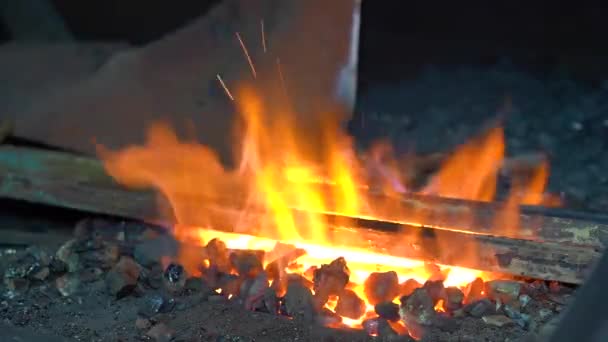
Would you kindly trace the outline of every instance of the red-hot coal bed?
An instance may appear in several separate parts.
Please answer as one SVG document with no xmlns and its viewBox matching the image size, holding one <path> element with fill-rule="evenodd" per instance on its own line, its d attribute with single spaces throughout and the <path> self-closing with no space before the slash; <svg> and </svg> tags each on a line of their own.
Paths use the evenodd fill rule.
<svg viewBox="0 0 608 342">
<path fill-rule="evenodd" d="M 441 160 L 441 168 L 421 184 L 414 184 L 413 167 L 393 159 L 387 144 L 378 143 L 363 155 L 355 151 L 351 138 L 341 131 L 340 116 L 329 111 L 307 117 L 307 128 L 300 124 L 302 119 L 280 97 L 251 86 L 242 86 L 228 93 L 240 113 L 236 138 L 238 166 L 228 169 L 222 165 L 213 150 L 199 143 L 178 138 L 168 125 L 157 123 L 150 126 L 145 144 L 114 151 L 102 147 L 98 150 L 108 173 L 124 186 L 136 188 L 156 188 L 162 196 L 161 206 L 172 211 L 178 222 L 171 231 L 182 246 L 177 257 L 164 256 L 163 265 L 179 292 L 181 281 L 189 277 L 199 278 L 218 295 L 240 303 L 247 309 L 311 321 L 332 327 L 364 329 L 372 336 L 387 335 L 421 339 L 427 326 L 435 326 L 448 331 L 455 329 L 453 317 L 470 314 L 496 325 L 506 324 L 506 320 L 525 326 L 528 322 L 518 310 L 528 303 L 527 287 L 512 276 L 462 267 L 479 258 L 474 245 L 463 246 L 437 238 L 435 249 L 459 256 L 449 266 L 424 258 L 408 258 L 383 251 L 416 246 L 411 232 L 395 232 L 380 246 L 352 226 L 353 219 L 382 220 L 397 224 L 422 229 L 429 225 L 422 209 L 398 212 L 374 203 L 372 193 L 394 198 L 409 193 L 486 202 L 495 200 L 498 175 L 506 169 L 503 129 L 497 124 Z M 517 233 L 519 204 L 558 205 L 556 198 L 544 194 L 549 165 L 541 160 L 525 172 L 514 172 L 510 191 L 489 232 L 495 235 L 511 236 Z M 432 229 L 460 231 L 467 212 L 443 218 L 444 224 Z M 514 308 L 511 317 L 496 314 L 495 305 Z M 449 226 L 451 217 L 457 217 L 457 227 Z"/>
</svg>

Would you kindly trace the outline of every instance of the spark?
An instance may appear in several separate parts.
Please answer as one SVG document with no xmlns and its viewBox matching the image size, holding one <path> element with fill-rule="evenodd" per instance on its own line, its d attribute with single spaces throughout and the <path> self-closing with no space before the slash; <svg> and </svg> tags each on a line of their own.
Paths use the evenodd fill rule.
<svg viewBox="0 0 608 342">
<path fill-rule="evenodd" d="M 265 54 L 267 52 L 266 39 L 265 34 L 264 21 L 262 18 L 260 22 L 261 26 L 261 35 L 263 50 Z"/>
<path fill-rule="evenodd" d="M 257 76 L 255 68 L 249 53 L 242 39 L 240 34 L 237 32 L 236 31 L 236 36 L 239 41 L 240 44 L 247 59 L 249 64 L 254 78 L 258 77 Z"/>
<path fill-rule="evenodd" d="M 217 74 L 216 77 L 223 88 L 225 92 L 230 99 L 230 100 L 234 101 L 234 97 L 233 96 L 227 87 L 223 80 L 219 74 Z"/>
<path fill-rule="evenodd" d="M 288 95 L 285 80 L 283 75 L 281 63 L 279 58 L 277 58 L 277 67 L 279 78 L 284 95 L 286 99 L 288 99 Z"/>
</svg>

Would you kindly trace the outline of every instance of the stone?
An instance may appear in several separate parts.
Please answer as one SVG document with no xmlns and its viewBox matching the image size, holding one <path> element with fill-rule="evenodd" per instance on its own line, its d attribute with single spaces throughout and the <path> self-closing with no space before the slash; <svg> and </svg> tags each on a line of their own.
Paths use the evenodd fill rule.
<svg viewBox="0 0 608 342">
<path fill-rule="evenodd" d="M 286 312 L 291 317 L 303 320 L 307 322 L 311 322 L 314 316 L 314 312 L 313 298 L 311 290 L 303 286 L 297 282 L 288 283 L 287 291 L 284 299 Z"/>
<path fill-rule="evenodd" d="M 339 296 L 337 304 L 335 308 L 335 312 L 341 316 L 353 319 L 357 319 L 361 318 L 366 311 L 366 305 L 364 301 L 354 292 L 350 290 L 343 290 Z"/>
<path fill-rule="evenodd" d="M 399 295 L 400 289 L 398 277 L 397 273 L 393 271 L 387 272 L 374 272 L 364 281 L 364 292 L 369 304 L 374 305 L 384 302 L 390 302 Z"/>
<path fill-rule="evenodd" d="M 522 328 L 526 330 L 528 330 L 528 329 L 530 325 L 531 319 L 530 315 L 522 313 L 517 309 L 509 305 L 504 305 L 502 309 L 502 310 L 506 316 L 510 318 L 518 325 Z"/>
<path fill-rule="evenodd" d="M 140 272 L 140 267 L 131 257 L 123 256 L 113 268 L 106 274 L 106 285 L 110 293 L 116 297 L 121 298 L 129 294 L 135 287 L 139 278 Z"/>
<path fill-rule="evenodd" d="M 399 312 L 399 305 L 392 302 L 382 302 L 384 303 L 379 303 L 374 306 L 375 313 L 380 317 L 393 322 L 399 321 L 400 317 Z"/>
<path fill-rule="evenodd" d="M 513 320 L 503 315 L 489 315 L 487 316 L 483 316 L 482 319 L 486 324 L 498 327 L 501 327 L 509 325 L 514 324 Z"/>
<path fill-rule="evenodd" d="M 414 289 L 414 292 L 402 302 L 400 309 L 400 314 L 401 318 L 408 327 L 408 322 L 414 322 L 421 325 L 431 325 L 433 319 L 436 314 L 434 307 L 434 303 L 432 298 L 424 288 Z"/>
<path fill-rule="evenodd" d="M 485 292 L 488 297 L 493 300 L 499 300 L 505 304 L 509 304 L 515 301 L 517 301 L 521 291 L 522 285 L 519 281 L 505 280 L 493 280 L 485 283 Z"/>
<path fill-rule="evenodd" d="M 158 323 L 148 330 L 146 336 L 157 342 L 166 342 L 170 341 L 174 338 L 174 334 L 173 330 L 168 327 L 165 323 Z"/>
<path fill-rule="evenodd" d="M 462 309 L 466 312 L 473 317 L 480 318 L 483 316 L 488 315 L 495 313 L 494 304 L 490 300 L 486 299 L 482 299 L 468 304 Z"/>
</svg>

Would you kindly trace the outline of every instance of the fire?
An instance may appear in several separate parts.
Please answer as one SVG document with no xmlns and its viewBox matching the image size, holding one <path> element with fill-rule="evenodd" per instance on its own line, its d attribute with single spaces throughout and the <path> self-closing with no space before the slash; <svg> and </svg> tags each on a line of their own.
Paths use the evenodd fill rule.
<svg viewBox="0 0 608 342">
<path fill-rule="evenodd" d="M 327 264 L 338 257 L 345 257 L 351 272 L 349 288 L 361 298 L 366 299 L 363 283 L 372 272 L 396 271 L 401 282 L 411 278 L 423 283 L 436 274 L 426 266 L 424 261 L 393 257 L 353 247 L 352 242 L 327 235 L 329 223 L 323 213 L 337 213 L 353 217 L 376 217 L 362 194 L 370 189 L 370 179 L 381 177 L 386 192 L 403 193 L 415 188 L 412 184 L 406 184 L 393 157 L 388 164 L 384 162 L 390 150 L 378 147 L 370 153 L 373 169 L 359 161 L 350 138 L 340 130 L 340 115 L 323 113 L 308 117 L 305 123 L 285 106 L 278 105 L 250 87 L 243 87 L 231 94 L 219 76 L 223 86 L 234 101 L 241 115 L 238 167 L 230 170 L 224 167 L 212 149 L 196 142 L 179 139 L 167 125 L 156 123 L 149 127 L 146 144 L 113 151 L 100 147 L 99 152 L 108 173 L 120 183 L 129 187 L 157 189 L 169 203 L 176 222 L 174 233 L 179 240 L 192 244 L 203 245 L 215 237 L 225 242 L 228 248 L 271 251 L 278 240 L 306 250 L 307 254 L 297 259 L 298 266 L 288 271 L 303 274 L 311 267 Z M 421 193 L 482 201 L 494 201 L 498 175 L 505 156 L 504 134 L 500 127 L 494 127 L 481 136 L 462 146 L 446 159 L 442 168 L 432 176 Z M 527 177 L 513 181 L 511 194 L 505 203 L 505 211 L 497 218 L 497 226 L 516 229 L 518 204 L 544 204 L 548 166 L 544 162 Z M 235 208 L 239 216 L 246 217 L 250 211 L 262 209 L 264 214 L 259 227 L 240 226 L 233 220 L 218 220 L 212 209 L 215 205 Z M 477 277 L 488 278 L 492 276 L 475 270 L 448 266 L 442 268 L 445 286 L 463 287 Z M 185 248 L 179 256 L 179 261 L 192 275 L 209 262 L 195 251 Z M 358 319 L 343 318 L 343 323 L 358 327 L 367 314 Z M 424 217 L 411 217 L 408 222 L 424 223 Z M 366 311 L 373 314 L 374 308 L 368 302 Z M 436 311 L 444 310 L 442 302 L 437 304 Z M 335 304 L 330 301 L 326 307 L 332 309 Z"/>
</svg>

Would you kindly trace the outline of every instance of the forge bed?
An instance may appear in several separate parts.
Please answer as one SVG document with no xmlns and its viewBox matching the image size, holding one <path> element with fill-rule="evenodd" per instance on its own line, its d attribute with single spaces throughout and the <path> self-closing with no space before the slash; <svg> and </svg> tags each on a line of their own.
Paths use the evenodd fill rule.
<svg viewBox="0 0 608 342">
<path fill-rule="evenodd" d="M 142 313 L 163 290 L 139 285 L 128 295 L 118 300 L 115 295 L 108 293 L 106 272 L 95 275 L 81 276 L 79 289 L 73 292 L 58 283 L 54 274 L 41 281 L 32 281 L 26 296 L 10 296 L 5 283 L 2 288 L 4 296 L 0 304 L 0 315 L 4 336 L 16 336 L 25 341 L 49 340 L 112 341 L 168 340 L 187 341 L 375 341 L 380 339 L 368 336 L 364 331 L 344 328 L 336 329 L 327 328 L 317 324 L 310 325 L 307 321 L 263 312 L 252 312 L 244 309 L 241 304 L 200 287 L 187 285 L 188 290 L 178 295 L 170 295 L 174 303 L 144 319 Z M 24 262 L 19 256 L 25 246 L 34 246 L 53 255 L 62 244 L 80 233 L 73 233 L 75 221 L 88 216 L 84 213 L 64 211 L 42 207 L 5 202 L 3 207 L 13 214 L 37 214 L 29 218 L 19 217 L 15 220 L 10 220 L 9 212 L 4 217 L 5 227 L 14 227 L 16 223 L 21 227 L 17 230 L 8 228 L 2 229 L 3 244 L 0 268 L 3 272 Z M 536 332 L 559 313 L 572 298 L 572 289 L 568 287 L 550 288 L 532 300 L 526 310 L 532 315 L 534 327 L 524 329 L 515 323 L 500 327 L 485 323 L 481 318 L 466 315 L 455 320 L 456 327 L 434 326 L 425 330 L 423 341 L 520 341 Z M 125 224 L 120 221 L 103 217 L 105 234 L 113 227 L 118 231 L 122 230 L 144 235 L 150 233 L 144 224 L 136 222 Z M 148 258 L 157 258 L 167 252 L 156 245 Z M 405 336 L 380 338 L 383 341 L 413 341 Z M 152 325 L 159 327 L 156 335 L 150 331 Z M 68 295 L 62 296 L 61 291 L 69 291 Z M 131 233 L 127 240 L 135 238 Z M 141 244 L 148 243 L 146 237 Z M 135 243 L 132 248 L 138 248 Z M 137 260 L 144 258 L 140 255 Z"/>
<path fill-rule="evenodd" d="M 497 66 L 489 69 L 431 70 L 418 80 L 385 89 L 372 90 L 361 99 L 361 111 L 365 117 L 365 125 L 361 125 L 361 114 L 354 119 L 351 129 L 361 144 L 379 136 L 389 136 L 400 151 L 407 151 L 413 147 L 425 153 L 442 151 L 462 142 L 481 127 L 486 119 L 495 117 L 499 111 L 505 120 L 508 153 L 526 153 L 541 149 L 549 153 L 552 162 L 551 191 L 562 193 L 566 206 L 587 210 L 608 211 L 608 163 L 605 135 L 608 131 L 608 90 L 604 87 L 593 88 L 565 80 L 539 81 L 506 66 Z M 196 288 L 176 297 L 171 308 L 150 320 L 138 320 L 140 308 L 146 304 L 157 290 L 144 288 L 119 300 L 106 291 L 105 274 L 89 277 L 78 293 L 61 296 L 54 276 L 32 284 L 26 296 L 6 296 L 7 284 L 1 284 L 3 297 L 0 301 L 0 328 L 4 335 L 31 341 L 47 340 L 116 341 L 153 340 L 148 335 L 156 333 L 156 340 L 167 340 L 168 334 L 176 341 L 353 341 L 378 340 L 361 331 L 327 328 L 262 312 L 250 312 L 224 297 L 206 293 Z M 93 216 L 89 213 L 63 210 L 2 200 L 0 272 L 20 263 L 16 257 L 28 246 L 37 246 L 51 254 L 73 236 L 76 222 Z M 563 310 L 573 295 L 571 286 L 551 287 L 547 282 L 547 292 L 534 300 L 528 309 L 536 325 L 527 330 L 516 324 L 499 327 L 486 323 L 479 318 L 467 316 L 457 319 L 458 329 L 446 332 L 438 327 L 429 328 L 423 341 L 521 341 L 538 332 Z M 168 329 L 150 333 L 151 324 Z M 393 337 L 387 340 L 409 341 L 407 337 Z"/>
</svg>

